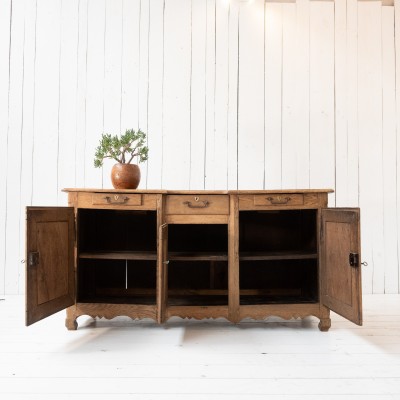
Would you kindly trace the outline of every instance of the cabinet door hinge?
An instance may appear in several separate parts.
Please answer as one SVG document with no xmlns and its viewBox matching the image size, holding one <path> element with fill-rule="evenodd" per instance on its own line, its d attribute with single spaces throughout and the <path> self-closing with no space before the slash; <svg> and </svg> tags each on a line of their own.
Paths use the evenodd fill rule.
<svg viewBox="0 0 400 400">
<path fill-rule="evenodd" d="M 39 264 L 39 252 L 29 252 L 28 257 L 28 265 L 31 267 L 33 267 Z"/>
<path fill-rule="evenodd" d="M 349 256 L 349 262 L 350 266 L 355 267 L 359 267 L 359 254 L 357 253 L 350 253 Z"/>
</svg>

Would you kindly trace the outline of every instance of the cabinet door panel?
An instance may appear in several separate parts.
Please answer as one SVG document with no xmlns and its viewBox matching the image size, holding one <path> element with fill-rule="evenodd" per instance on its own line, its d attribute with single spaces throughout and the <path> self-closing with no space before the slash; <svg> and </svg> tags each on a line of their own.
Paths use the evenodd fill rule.
<svg viewBox="0 0 400 400">
<path fill-rule="evenodd" d="M 48 207 L 50 208 L 27 207 L 26 274 L 26 325 L 30 325 L 67 307 L 73 305 L 75 301 L 74 252 L 74 239 L 75 235 L 74 208 Z"/>
<path fill-rule="evenodd" d="M 322 304 L 351 321 L 362 326 L 361 270 L 360 261 L 361 260 L 360 249 L 360 229 L 359 225 L 360 215 L 359 209 L 326 209 L 322 210 L 321 245 L 321 288 Z M 350 258 L 355 261 L 350 266 Z"/>
</svg>

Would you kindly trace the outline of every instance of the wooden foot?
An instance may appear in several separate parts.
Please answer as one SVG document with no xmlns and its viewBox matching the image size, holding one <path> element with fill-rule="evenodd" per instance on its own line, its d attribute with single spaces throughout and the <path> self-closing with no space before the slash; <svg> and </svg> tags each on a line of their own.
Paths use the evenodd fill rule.
<svg viewBox="0 0 400 400">
<path fill-rule="evenodd" d="M 75 312 L 75 306 L 73 306 L 66 309 L 66 316 L 65 325 L 68 330 L 77 330 L 78 324 L 76 320 L 78 316 Z"/>
<path fill-rule="evenodd" d="M 321 318 L 319 323 L 318 327 L 320 331 L 324 332 L 328 331 L 331 326 L 331 319 L 329 318 Z"/>
<path fill-rule="evenodd" d="M 76 320 L 76 318 L 72 319 L 68 318 L 66 318 L 65 323 L 66 328 L 69 330 L 77 330 L 78 324 Z"/>
</svg>

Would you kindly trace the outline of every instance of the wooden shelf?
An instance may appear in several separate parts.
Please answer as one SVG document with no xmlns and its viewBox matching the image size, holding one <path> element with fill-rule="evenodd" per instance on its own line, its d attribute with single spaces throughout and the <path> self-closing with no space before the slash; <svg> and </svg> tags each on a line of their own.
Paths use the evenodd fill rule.
<svg viewBox="0 0 400 400">
<path fill-rule="evenodd" d="M 264 260 L 268 261 L 279 260 L 294 260 L 315 259 L 319 258 L 317 252 L 302 252 L 294 251 L 292 252 L 241 252 L 239 255 L 239 261 L 251 261 Z"/>
<path fill-rule="evenodd" d="M 114 252 L 83 252 L 79 254 L 79 259 L 100 259 L 121 260 L 150 260 L 157 261 L 157 255 L 156 251 L 116 251 Z"/>
<path fill-rule="evenodd" d="M 122 260 L 157 260 L 157 253 L 154 251 L 116 251 L 114 252 L 83 252 L 79 254 L 79 259 L 99 259 Z M 171 261 L 228 261 L 228 255 L 224 252 L 168 252 L 168 259 Z"/>
<path fill-rule="evenodd" d="M 168 259 L 171 261 L 228 261 L 228 256 L 227 252 L 168 252 Z"/>
</svg>

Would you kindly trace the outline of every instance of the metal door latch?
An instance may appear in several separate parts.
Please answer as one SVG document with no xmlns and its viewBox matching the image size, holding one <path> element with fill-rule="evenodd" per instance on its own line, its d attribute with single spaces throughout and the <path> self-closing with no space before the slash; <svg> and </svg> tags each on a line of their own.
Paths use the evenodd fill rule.
<svg viewBox="0 0 400 400">
<path fill-rule="evenodd" d="M 39 264 L 39 252 L 29 252 L 28 257 L 28 265 L 31 267 L 35 266 Z"/>
<path fill-rule="evenodd" d="M 350 266 L 355 267 L 359 267 L 359 254 L 357 253 L 350 253 L 349 256 L 349 262 Z"/>
</svg>

